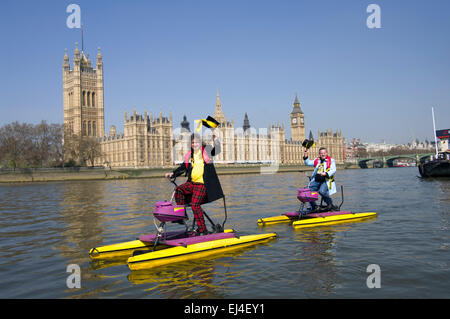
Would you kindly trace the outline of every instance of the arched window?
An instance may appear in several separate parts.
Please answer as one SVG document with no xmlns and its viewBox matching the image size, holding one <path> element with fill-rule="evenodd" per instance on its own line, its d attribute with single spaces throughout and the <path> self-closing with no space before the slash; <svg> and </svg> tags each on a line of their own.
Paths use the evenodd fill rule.
<svg viewBox="0 0 450 319">
<path fill-rule="evenodd" d="M 91 123 L 92 122 L 88 121 L 88 136 L 91 136 Z"/>
<path fill-rule="evenodd" d="M 83 121 L 82 128 L 82 135 L 85 136 L 86 134 L 86 121 Z"/>
<path fill-rule="evenodd" d="M 93 121 L 92 126 L 93 136 L 96 136 L 96 123 L 97 122 Z"/>
<path fill-rule="evenodd" d="M 92 95 L 92 107 L 95 107 L 95 103 L 96 105 L 95 100 L 95 92 L 93 92 Z"/>
<path fill-rule="evenodd" d="M 86 104 L 86 93 L 84 90 L 82 93 L 82 106 L 85 106 Z"/>
<path fill-rule="evenodd" d="M 89 90 L 87 93 L 87 105 L 89 108 L 90 104 L 90 100 L 91 98 Z"/>
</svg>

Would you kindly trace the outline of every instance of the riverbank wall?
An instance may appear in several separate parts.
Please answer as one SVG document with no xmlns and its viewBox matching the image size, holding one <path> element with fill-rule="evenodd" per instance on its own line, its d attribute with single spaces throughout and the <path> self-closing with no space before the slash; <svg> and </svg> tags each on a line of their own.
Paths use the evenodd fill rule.
<svg viewBox="0 0 450 319">
<path fill-rule="evenodd" d="M 46 168 L 4 169 L 0 170 L 0 183 L 17 183 L 40 182 L 65 181 L 96 180 L 115 180 L 126 179 L 149 178 L 162 178 L 164 174 L 173 170 L 176 166 L 164 167 L 140 169 L 128 168 L 107 168 L 99 167 L 91 168 L 87 167 L 55 168 Z M 215 164 L 217 175 L 250 174 L 270 174 L 292 172 L 305 172 L 312 171 L 314 168 L 303 165 L 282 165 L 278 166 L 258 165 L 229 165 Z M 338 169 L 359 169 L 359 165 L 352 165 L 347 164 L 343 165 L 337 165 Z"/>
</svg>

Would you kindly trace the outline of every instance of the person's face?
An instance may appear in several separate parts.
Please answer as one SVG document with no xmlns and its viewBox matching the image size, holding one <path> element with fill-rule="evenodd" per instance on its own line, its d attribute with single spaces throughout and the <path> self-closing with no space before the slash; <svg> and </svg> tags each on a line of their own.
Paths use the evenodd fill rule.
<svg viewBox="0 0 450 319">
<path fill-rule="evenodd" d="M 322 160 L 326 159 L 327 155 L 327 151 L 325 150 L 320 150 L 319 155 L 319 156 Z"/>
<path fill-rule="evenodd" d="M 195 138 L 191 141 L 191 146 L 194 150 L 198 150 L 199 149 L 201 145 L 201 141 Z"/>
</svg>

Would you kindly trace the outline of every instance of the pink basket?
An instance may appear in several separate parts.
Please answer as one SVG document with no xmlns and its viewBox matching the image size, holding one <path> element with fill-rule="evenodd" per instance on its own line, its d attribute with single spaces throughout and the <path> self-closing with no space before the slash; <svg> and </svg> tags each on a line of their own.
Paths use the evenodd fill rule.
<svg viewBox="0 0 450 319">
<path fill-rule="evenodd" d="M 308 188 L 302 188 L 298 190 L 298 194 L 297 197 L 300 201 L 305 203 L 308 202 L 313 202 L 317 200 L 318 200 L 319 194 L 317 191 L 312 191 Z"/>
<path fill-rule="evenodd" d="M 180 221 L 188 217 L 186 215 L 185 206 L 183 205 L 175 205 L 171 202 L 160 201 L 155 204 L 155 208 L 153 213 L 154 215 L 159 221 L 164 222 Z"/>
</svg>

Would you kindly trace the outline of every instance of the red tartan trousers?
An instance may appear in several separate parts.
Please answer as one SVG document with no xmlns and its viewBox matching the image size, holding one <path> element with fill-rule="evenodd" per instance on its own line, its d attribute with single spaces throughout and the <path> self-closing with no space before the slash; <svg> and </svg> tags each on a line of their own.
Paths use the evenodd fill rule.
<svg viewBox="0 0 450 319">
<path fill-rule="evenodd" d="M 178 205 L 183 205 L 190 204 L 193 211 L 194 215 L 198 228 L 198 232 L 202 233 L 206 231 L 206 227 L 202 209 L 200 205 L 207 202 L 207 197 L 206 188 L 204 184 L 191 182 L 187 182 L 183 184 L 176 187 L 175 192 L 175 200 Z"/>
</svg>

